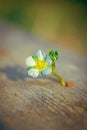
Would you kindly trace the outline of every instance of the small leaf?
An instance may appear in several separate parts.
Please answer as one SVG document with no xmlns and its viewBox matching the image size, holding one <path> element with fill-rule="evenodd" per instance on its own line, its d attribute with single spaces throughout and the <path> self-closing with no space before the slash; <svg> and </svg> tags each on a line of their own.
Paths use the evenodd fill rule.
<svg viewBox="0 0 87 130">
<path fill-rule="evenodd" d="M 50 50 L 49 53 L 50 58 L 55 61 L 58 59 L 58 51 L 56 51 Z"/>
<path fill-rule="evenodd" d="M 54 51 L 52 50 L 50 50 L 49 53 L 50 58 L 53 59 L 54 59 Z"/>
<path fill-rule="evenodd" d="M 55 55 L 59 56 L 58 55 L 58 51 L 55 51 Z"/>
<path fill-rule="evenodd" d="M 55 56 L 57 60 L 58 58 L 58 51 L 55 51 Z"/>
</svg>

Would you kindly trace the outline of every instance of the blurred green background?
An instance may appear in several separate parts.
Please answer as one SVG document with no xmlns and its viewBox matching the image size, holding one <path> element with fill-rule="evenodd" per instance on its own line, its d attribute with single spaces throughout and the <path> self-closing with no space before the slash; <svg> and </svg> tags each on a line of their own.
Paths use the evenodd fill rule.
<svg viewBox="0 0 87 130">
<path fill-rule="evenodd" d="M 0 0 L 0 21 L 8 23 L 12 25 L 12 24 L 21 28 L 34 34 L 35 35 L 47 40 L 61 45 L 67 48 L 72 49 L 76 51 L 85 53 L 87 49 L 87 1 L 85 0 L 57 0 L 59 1 L 52 0 L 54 1 L 46 0 L 47 1 L 33 0 Z"/>
</svg>

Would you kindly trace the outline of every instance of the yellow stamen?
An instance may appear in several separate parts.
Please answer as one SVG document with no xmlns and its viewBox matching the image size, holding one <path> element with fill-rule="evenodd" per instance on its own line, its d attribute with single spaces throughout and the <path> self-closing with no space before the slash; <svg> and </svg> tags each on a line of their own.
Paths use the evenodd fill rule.
<svg viewBox="0 0 87 130">
<path fill-rule="evenodd" d="M 44 68 L 46 65 L 46 63 L 43 59 L 42 61 L 38 61 L 36 67 L 36 68 L 40 70 Z"/>
</svg>

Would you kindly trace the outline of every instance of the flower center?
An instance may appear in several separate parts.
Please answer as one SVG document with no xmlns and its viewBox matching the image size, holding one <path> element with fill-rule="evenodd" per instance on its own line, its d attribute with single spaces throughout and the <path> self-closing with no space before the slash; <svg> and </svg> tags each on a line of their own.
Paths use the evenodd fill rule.
<svg viewBox="0 0 87 130">
<path fill-rule="evenodd" d="M 44 68 L 46 64 L 46 63 L 43 59 L 42 61 L 38 61 L 36 67 L 36 68 L 40 70 Z"/>
</svg>

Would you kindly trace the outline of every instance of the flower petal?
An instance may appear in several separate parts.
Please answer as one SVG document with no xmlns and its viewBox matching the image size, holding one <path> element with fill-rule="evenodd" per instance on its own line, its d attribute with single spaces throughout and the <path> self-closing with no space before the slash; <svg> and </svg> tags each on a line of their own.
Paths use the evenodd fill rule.
<svg viewBox="0 0 87 130">
<path fill-rule="evenodd" d="M 37 69 L 32 68 L 32 70 L 31 68 L 28 72 L 28 75 L 34 78 L 36 78 L 39 74 L 39 70 Z"/>
<path fill-rule="evenodd" d="M 46 56 L 45 52 L 43 50 L 39 50 L 37 53 L 38 58 L 39 60 L 43 60 Z"/>
<path fill-rule="evenodd" d="M 30 57 L 26 58 L 26 65 L 29 66 L 35 66 L 36 64 L 35 60 L 31 57 L 33 56 L 28 56 Z"/>
<path fill-rule="evenodd" d="M 46 59 L 46 63 L 49 65 L 53 64 L 52 63 L 52 61 L 49 55 L 48 57 L 47 55 Z"/>
<path fill-rule="evenodd" d="M 46 68 L 42 70 L 42 74 L 44 75 L 48 75 L 52 72 L 52 68 Z"/>
</svg>

